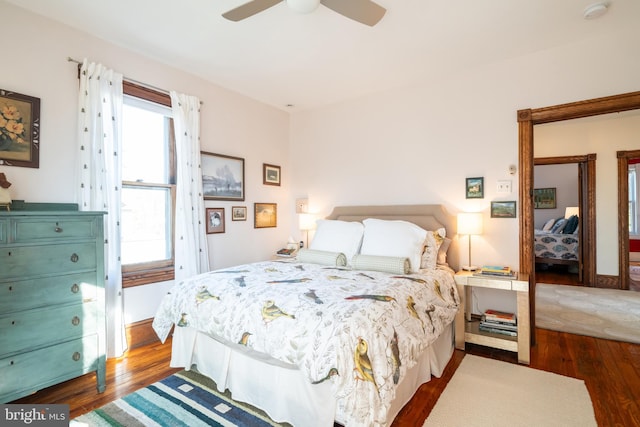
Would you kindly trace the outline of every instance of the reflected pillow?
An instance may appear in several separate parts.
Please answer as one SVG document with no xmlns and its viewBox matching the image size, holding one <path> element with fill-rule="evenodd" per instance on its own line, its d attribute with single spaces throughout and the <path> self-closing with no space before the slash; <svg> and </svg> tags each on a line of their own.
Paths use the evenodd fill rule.
<svg viewBox="0 0 640 427">
<path fill-rule="evenodd" d="M 552 228 L 556 220 L 555 218 L 552 218 L 545 223 L 542 229 L 544 231 L 550 231 Z"/>
</svg>

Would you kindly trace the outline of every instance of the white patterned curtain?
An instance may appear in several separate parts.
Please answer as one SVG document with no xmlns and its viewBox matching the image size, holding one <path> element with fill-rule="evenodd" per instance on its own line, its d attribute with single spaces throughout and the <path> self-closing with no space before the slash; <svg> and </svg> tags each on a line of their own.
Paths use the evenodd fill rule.
<svg viewBox="0 0 640 427">
<path fill-rule="evenodd" d="M 82 211 L 106 211 L 105 220 L 105 290 L 107 327 L 107 340 L 106 351 L 109 358 L 121 356 L 127 348 L 126 336 L 124 329 L 122 279 L 120 254 L 121 160 L 122 112 L 123 98 L 123 76 L 99 64 L 89 63 L 85 59 L 81 65 L 78 120 L 79 162 L 79 189 L 78 202 Z"/>
<path fill-rule="evenodd" d="M 177 166 L 176 213 L 175 258 L 175 281 L 180 280 L 209 270 L 209 262 L 204 215 L 205 210 L 202 189 L 202 176 L 200 158 L 200 102 L 197 97 L 180 94 L 170 91 L 172 105 L 176 142 Z"/>
</svg>

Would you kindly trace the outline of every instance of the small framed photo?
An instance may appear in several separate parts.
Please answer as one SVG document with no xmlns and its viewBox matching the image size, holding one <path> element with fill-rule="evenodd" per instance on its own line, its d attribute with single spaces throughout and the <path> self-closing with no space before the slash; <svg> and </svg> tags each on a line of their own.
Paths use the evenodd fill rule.
<svg viewBox="0 0 640 427">
<path fill-rule="evenodd" d="M 233 206 L 232 209 L 232 221 L 246 221 L 247 219 L 247 207 L 245 206 Z"/>
<path fill-rule="evenodd" d="M 475 198 L 484 198 L 484 177 L 474 177 L 472 178 L 466 178 L 466 199 Z"/>
<path fill-rule="evenodd" d="M 267 164 L 263 164 L 263 184 L 268 185 L 281 186 L 281 170 L 280 166 L 273 165 Z"/>
<path fill-rule="evenodd" d="M 516 201 L 491 201 L 491 218 L 516 218 Z"/>
<path fill-rule="evenodd" d="M 277 227 L 277 203 L 254 203 L 254 228 L 262 228 Z"/>
<path fill-rule="evenodd" d="M 225 208 L 206 208 L 206 230 L 207 234 L 224 233 L 225 231 Z"/>
<path fill-rule="evenodd" d="M 534 209 L 556 209 L 556 188 L 543 188 L 539 189 L 533 189 L 534 203 Z"/>
</svg>

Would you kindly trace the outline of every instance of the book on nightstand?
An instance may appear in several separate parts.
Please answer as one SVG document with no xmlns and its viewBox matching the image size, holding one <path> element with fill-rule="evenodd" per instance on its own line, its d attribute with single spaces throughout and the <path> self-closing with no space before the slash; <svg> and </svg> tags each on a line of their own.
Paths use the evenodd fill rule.
<svg viewBox="0 0 640 427">
<path fill-rule="evenodd" d="M 479 329 L 482 331 L 511 336 L 517 336 L 517 322 L 515 314 L 491 309 L 489 309 L 484 312 L 479 325 Z"/>
<path fill-rule="evenodd" d="M 494 277 L 513 278 L 516 276 L 516 272 L 512 271 L 510 267 L 506 266 L 482 266 L 481 269 L 473 274 L 474 276 L 487 277 L 487 276 Z"/>
<path fill-rule="evenodd" d="M 492 309 L 489 309 L 484 311 L 484 319 L 488 321 L 503 322 L 503 323 L 516 324 L 517 322 L 516 317 L 514 313 L 500 311 Z"/>
</svg>

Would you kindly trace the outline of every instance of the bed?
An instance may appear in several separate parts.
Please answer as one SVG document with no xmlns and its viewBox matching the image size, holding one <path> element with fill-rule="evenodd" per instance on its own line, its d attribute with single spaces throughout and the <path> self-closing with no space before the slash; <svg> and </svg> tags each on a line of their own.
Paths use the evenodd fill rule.
<svg viewBox="0 0 640 427">
<path fill-rule="evenodd" d="M 572 216 L 568 218 L 553 219 L 547 222 L 542 229 L 535 229 L 534 234 L 534 242 L 535 262 L 539 264 L 553 264 L 578 265 L 580 258 L 579 254 L 580 246 L 578 228 L 578 216 Z"/>
<path fill-rule="evenodd" d="M 452 355 L 454 346 L 453 321 L 461 303 L 453 278 L 458 261 L 455 219 L 440 205 L 338 207 L 324 220 L 318 222 L 318 229 L 309 249 L 292 260 L 276 260 L 249 264 L 214 271 L 177 283 L 163 299 L 152 325 L 163 342 L 173 329 L 171 366 L 197 370 L 213 379 L 221 390 L 229 389 L 235 399 L 249 403 L 266 411 L 273 420 L 299 426 L 333 427 L 334 421 L 347 426 L 388 426 L 420 385 L 441 374 Z M 361 241 L 355 244 L 357 226 L 362 229 Z M 415 247 L 421 237 L 418 255 Z"/>
</svg>

